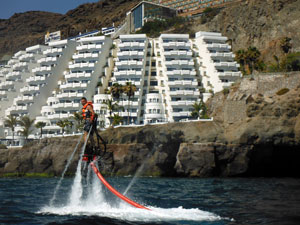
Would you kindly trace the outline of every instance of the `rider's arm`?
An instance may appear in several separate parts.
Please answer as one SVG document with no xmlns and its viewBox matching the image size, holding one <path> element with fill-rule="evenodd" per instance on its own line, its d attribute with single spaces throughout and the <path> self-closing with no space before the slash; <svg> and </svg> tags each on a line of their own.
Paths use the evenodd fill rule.
<svg viewBox="0 0 300 225">
<path fill-rule="evenodd" d="M 91 114 L 91 118 L 89 118 L 89 120 L 93 120 L 95 115 L 95 113 L 93 109 L 93 106 L 92 108 L 89 104 L 87 107 L 87 109 L 90 113 Z"/>
</svg>

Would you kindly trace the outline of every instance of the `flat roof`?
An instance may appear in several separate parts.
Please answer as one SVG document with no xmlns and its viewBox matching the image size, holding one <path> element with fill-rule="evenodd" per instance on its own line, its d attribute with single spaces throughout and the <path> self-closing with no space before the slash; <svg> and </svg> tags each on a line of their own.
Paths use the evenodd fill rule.
<svg viewBox="0 0 300 225">
<path fill-rule="evenodd" d="M 138 38 L 143 39 L 147 38 L 146 34 L 129 34 L 127 35 L 120 35 L 120 37 L 119 35 L 120 39 L 135 39 L 133 38 L 138 39 L 140 39 Z"/>
<path fill-rule="evenodd" d="M 163 5 L 156 3 L 146 1 L 142 1 L 139 3 L 134 7 L 129 11 L 131 11 L 135 10 L 138 6 L 145 3 L 148 4 L 155 5 L 160 7 L 167 8 L 172 10 L 179 11 L 177 9 Z"/>
<path fill-rule="evenodd" d="M 161 34 L 160 37 L 163 38 L 180 38 L 189 39 L 189 34 Z"/>
</svg>

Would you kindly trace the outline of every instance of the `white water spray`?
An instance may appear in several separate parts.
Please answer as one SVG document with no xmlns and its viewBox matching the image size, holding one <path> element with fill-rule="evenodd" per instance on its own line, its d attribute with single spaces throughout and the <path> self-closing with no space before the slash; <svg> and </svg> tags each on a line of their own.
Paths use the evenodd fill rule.
<svg viewBox="0 0 300 225">
<path fill-rule="evenodd" d="M 144 170 L 145 160 L 140 167 L 139 167 L 134 176 L 127 187 L 123 193 L 123 195 L 126 195 L 127 193 L 135 182 L 138 177 L 139 177 L 143 170 L 143 168 Z"/>
<path fill-rule="evenodd" d="M 82 181 L 81 168 L 83 155 L 89 138 L 92 127 L 91 127 L 88 134 L 84 144 L 81 151 L 79 161 L 77 167 L 75 178 L 73 183 L 71 193 L 69 199 L 71 205 L 76 205 L 76 206 L 80 204 L 80 200 L 83 192 Z"/>
<path fill-rule="evenodd" d="M 62 181 L 64 178 L 65 174 L 69 167 L 69 165 L 70 165 L 75 153 L 76 152 L 79 145 L 83 136 L 83 134 L 82 134 L 79 139 L 71 155 L 68 160 L 67 164 L 66 165 L 59 181 L 57 184 L 53 194 L 53 196 L 50 201 L 50 205 L 51 207 L 56 199 L 56 196 L 58 191 L 60 188 Z"/>
</svg>

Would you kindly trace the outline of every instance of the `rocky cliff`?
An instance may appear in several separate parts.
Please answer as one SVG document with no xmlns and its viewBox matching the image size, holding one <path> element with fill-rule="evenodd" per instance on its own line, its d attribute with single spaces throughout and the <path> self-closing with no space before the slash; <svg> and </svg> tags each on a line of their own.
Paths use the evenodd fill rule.
<svg viewBox="0 0 300 225">
<path fill-rule="evenodd" d="M 300 155 L 300 73 L 291 73 L 289 74 L 260 75 L 243 79 L 237 83 L 227 92 L 219 92 L 207 102 L 213 121 L 172 123 L 161 125 L 150 125 L 139 127 L 124 127 L 107 129 L 102 135 L 108 142 L 107 152 L 102 159 L 101 171 L 107 174 L 118 175 L 133 174 L 142 166 L 142 175 L 149 176 L 186 176 L 193 177 L 230 176 L 299 176 L 300 166 L 298 162 Z M 42 172 L 59 175 L 62 171 L 77 142 L 78 137 L 69 137 L 44 140 L 22 149 L 0 150 L 0 174 L 17 172 L 22 173 L 27 172 L 31 173 Z M 71 165 L 69 172 L 74 172 L 78 158 L 79 150 Z"/>
<path fill-rule="evenodd" d="M 125 17 L 127 12 L 136 4 L 140 1 L 137 0 L 103 0 L 98 2 L 85 4 L 81 5 L 74 9 L 69 11 L 64 15 L 55 13 L 36 11 L 31 11 L 23 13 L 16 13 L 11 18 L 0 20 L 0 60 L 4 54 L 12 54 L 27 47 L 37 44 L 44 44 L 44 37 L 47 32 L 53 32 L 59 30 L 61 30 L 63 38 L 71 37 L 79 34 L 79 32 L 85 33 L 83 32 L 99 29 L 103 27 L 110 26 L 114 23 L 117 27 L 122 22 Z"/>
<path fill-rule="evenodd" d="M 201 25 L 201 19 L 194 19 L 189 24 L 176 30 L 176 32 L 189 32 L 194 33 L 198 31 L 218 31 L 232 40 L 233 51 L 250 46 L 255 46 L 262 51 L 264 58 L 271 61 L 274 54 L 280 56 L 282 53 L 280 49 L 280 39 L 287 36 L 292 39 L 292 51 L 300 51 L 300 33 L 299 29 L 300 0 L 247 0 L 240 3 L 231 5 L 223 9 L 211 20 L 209 19 L 207 23 Z M 76 35 L 80 32 L 95 30 L 107 26 L 111 26 L 113 22 L 117 26 L 122 22 L 126 14 L 140 0 L 103 0 L 96 3 L 83 4 L 75 9 L 68 12 L 64 15 L 45 12 L 33 12 L 19 13 L 6 20 L 0 20 L 0 58 L 6 54 L 12 54 L 29 46 L 43 43 L 45 35 L 47 31 L 51 32 L 61 30 L 64 38 Z"/>
<path fill-rule="evenodd" d="M 265 60 L 272 60 L 273 55 L 281 56 L 282 52 L 280 48 L 280 40 L 284 37 L 290 37 L 292 40 L 293 51 L 298 52 L 300 51 L 300 32 L 298 28 L 300 24 L 300 20 L 299 16 L 300 12 L 300 0 L 267 0 L 263 1 L 259 0 L 247 0 L 237 4 L 235 4 L 220 11 L 220 13 L 211 20 L 204 24 L 200 24 L 199 20 L 194 22 L 192 29 L 194 31 L 204 30 L 207 31 L 218 31 L 232 40 L 232 46 L 234 51 L 247 48 L 249 46 L 254 46 L 261 50 Z"/>
</svg>

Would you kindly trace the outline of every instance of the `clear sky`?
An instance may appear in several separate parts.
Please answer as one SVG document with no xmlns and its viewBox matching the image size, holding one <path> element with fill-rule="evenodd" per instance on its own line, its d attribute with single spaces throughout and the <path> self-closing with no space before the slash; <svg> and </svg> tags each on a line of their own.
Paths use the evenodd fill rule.
<svg viewBox="0 0 300 225">
<path fill-rule="evenodd" d="M 7 19 L 13 15 L 15 13 L 30 11 L 34 10 L 45 11 L 60 13 L 64 14 L 65 13 L 69 10 L 75 8 L 81 4 L 89 2 L 97 2 L 100 0 L 0 0 L 0 18 L 3 19 Z"/>
</svg>

